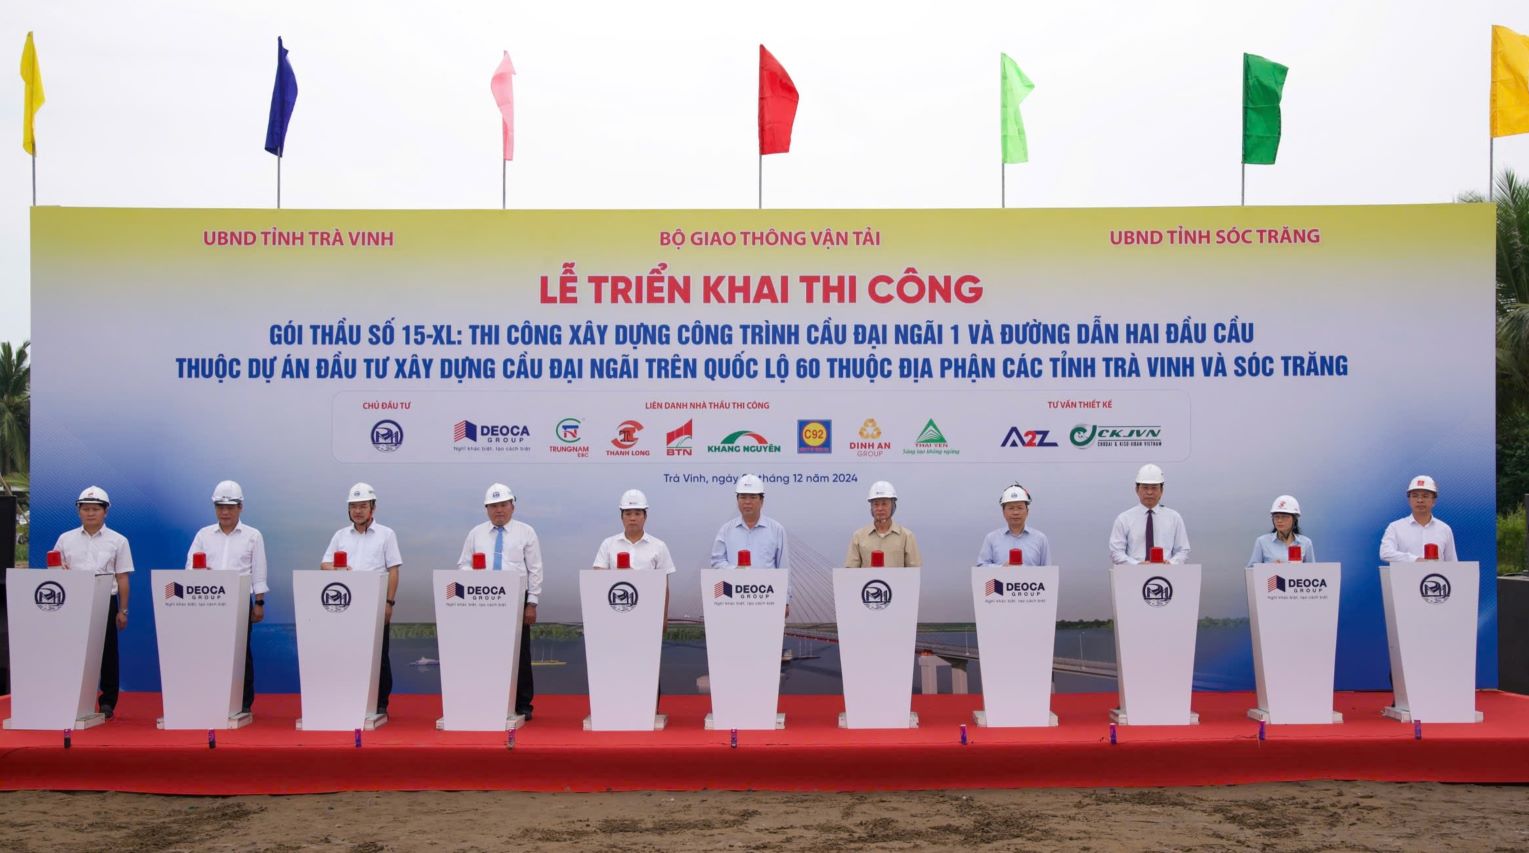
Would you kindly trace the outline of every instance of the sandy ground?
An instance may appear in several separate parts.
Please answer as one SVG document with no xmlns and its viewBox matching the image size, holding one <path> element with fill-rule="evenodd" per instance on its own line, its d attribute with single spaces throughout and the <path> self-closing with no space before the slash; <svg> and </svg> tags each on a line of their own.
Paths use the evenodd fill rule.
<svg viewBox="0 0 1529 853">
<path fill-rule="evenodd" d="M 776 850 L 798 853 L 847 849 L 898 850 L 1381 850 L 1521 851 L 1529 848 L 1529 787 L 1321 782 L 1209 788 L 987 791 L 866 794 L 688 793 L 546 794 L 494 793 L 355 793 L 282 797 L 197 798 L 118 794 L 0 793 L 0 849 L 17 853 L 48 850 L 173 851 L 346 851 L 649 850 L 653 851 Z"/>
</svg>

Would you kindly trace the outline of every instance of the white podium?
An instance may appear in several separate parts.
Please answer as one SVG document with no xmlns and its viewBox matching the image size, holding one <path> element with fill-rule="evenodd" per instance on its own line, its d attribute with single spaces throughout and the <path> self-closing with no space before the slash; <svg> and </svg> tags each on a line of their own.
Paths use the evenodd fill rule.
<svg viewBox="0 0 1529 853">
<path fill-rule="evenodd" d="M 521 724 L 524 718 L 512 712 L 518 677 L 520 644 L 524 623 L 524 577 L 516 572 L 438 570 L 433 573 L 433 591 L 440 659 L 443 717 L 436 723 L 436 729 L 456 731 L 505 731 Z"/>
<path fill-rule="evenodd" d="M 1185 725 L 1198 723 L 1198 715 L 1191 711 L 1193 672 L 1201 581 L 1201 566 L 1144 563 L 1113 565 L 1110 571 L 1112 604 L 1114 615 L 1120 707 L 1110 712 L 1111 720 L 1122 725 Z"/>
<path fill-rule="evenodd" d="M 1244 569 L 1252 635 L 1258 707 L 1248 710 L 1250 718 L 1274 724 L 1328 724 L 1342 722 L 1342 714 L 1333 710 L 1333 691 L 1342 565 L 1335 563 L 1261 563 Z"/>
<path fill-rule="evenodd" d="M 1057 717 L 1050 709 L 1059 573 L 1056 566 L 976 566 L 971 570 L 972 592 L 980 658 L 984 709 L 972 712 L 977 725 L 999 727 L 1034 726 L 1057 726 Z"/>
<path fill-rule="evenodd" d="M 106 619 L 115 577 L 61 569 L 40 570 L 8 568 L 6 577 L 11 681 L 11 717 L 4 721 L 4 729 L 51 730 L 85 729 L 104 722 L 104 716 L 95 710 Z"/>
<path fill-rule="evenodd" d="M 580 574 L 580 591 L 590 697 L 590 715 L 583 724 L 588 731 L 647 731 L 665 728 L 666 716 L 657 714 L 657 694 L 668 575 L 664 572 L 645 570 L 583 570 Z"/>
<path fill-rule="evenodd" d="M 845 706 L 839 725 L 849 728 L 913 728 L 918 726 L 917 715 L 911 712 L 913 652 L 916 634 L 920 583 L 920 568 L 839 568 L 834 569 L 833 578 Z"/>
<path fill-rule="evenodd" d="M 243 678 L 248 636 L 251 578 L 234 570 L 152 570 L 152 594 L 162 686 L 163 715 L 157 722 L 161 729 L 229 729 L 242 727 L 251 721 L 251 715 L 242 711 Z"/>
<path fill-rule="evenodd" d="M 1479 563 L 1421 561 L 1381 566 L 1380 573 L 1395 702 L 1383 711 L 1385 716 L 1403 721 L 1480 723 L 1484 716 L 1475 708 L 1475 688 L 1479 579 Z"/>
<path fill-rule="evenodd" d="M 738 568 L 700 570 L 700 575 L 712 711 L 707 715 L 705 726 L 710 729 L 768 730 L 784 727 L 784 714 L 777 714 L 788 575 L 788 569 Z"/>
<path fill-rule="evenodd" d="M 357 729 L 373 729 L 387 723 L 387 716 L 375 713 L 379 684 L 380 658 L 386 600 L 387 572 L 300 570 L 292 572 L 297 633 L 302 717 L 296 721 L 297 728 L 312 731 L 351 731 Z"/>
</svg>

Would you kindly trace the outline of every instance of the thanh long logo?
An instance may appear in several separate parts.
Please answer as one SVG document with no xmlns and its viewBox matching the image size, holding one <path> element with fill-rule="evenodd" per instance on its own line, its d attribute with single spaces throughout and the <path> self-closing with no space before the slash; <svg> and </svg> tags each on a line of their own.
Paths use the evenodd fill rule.
<svg viewBox="0 0 1529 853">
<path fill-rule="evenodd" d="M 773 443 L 761 434 L 753 431 L 745 429 L 733 432 L 724 437 L 720 443 L 708 445 L 707 449 L 709 453 L 780 453 L 782 449 L 781 445 Z"/>
</svg>

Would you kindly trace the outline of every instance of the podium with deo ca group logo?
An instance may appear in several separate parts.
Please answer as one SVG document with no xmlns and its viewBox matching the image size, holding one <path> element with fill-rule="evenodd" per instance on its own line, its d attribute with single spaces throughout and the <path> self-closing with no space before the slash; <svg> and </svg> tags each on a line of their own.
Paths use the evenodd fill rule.
<svg viewBox="0 0 1529 853">
<path fill-rule="evenodd" d="M 738 568 L 701 570 L 700 575 L 712 711 L 706 718 L 706 727 L 716 729 L 768 730 L 784 727 L 784 715 L 777 712 L 781 674 L 781 653 L 785 616 L 788 569 Z"/>
<path fill-rule="evenodd" d="M 1008 727 L 1019 726 L 1057 726 L 1058 718 L 1050 709 L 1059 573 L 1057 566 L 977 566 L 972 568 L 971 581 L 982 676 L 984 709 L 972 712 L 978 726 Z"/>
<path fill-rule="evenodd" d="M 5 570 L 11 676 L 11 716 L 4 721 L 5 729 L 48 730 L 82 729 L 104 723 L 104 716 L 95 710 L 106 619 L 115 577 L 61 569 L 9 569 Z"/>
<path fill-rule="evenodd" d="M 524 576 L 515 572 L 464 571 L 454 569 L 435 571 L 432 578 L 440 659 L 443 716 L 437 723 L 436 729 L 458 731 L 504 731 L 518 726 L 524 718 L 512 712 L 518 677 L 519 648 L 524 627 Z"/>
<path fill-rule="evenodd" d="M 160 729 L 199 729 L 240 728 L 251 721 L 251 715 L 242 711 L 243 676 L 247 651 L 251 576 L 234 571 L 177 569 L 152 571 L 153 606 L 160 666 L 164 715 L 157 721 Z"/>
<path fill-rule="evenodd" d="M 1342 722 L 1342 714 L 1332 709 L 1339 605 L 1342 572 L 1340 563 L 1257 563 L 1245 571 L 1253 645 L 1258 707 L 1248 710 L 1249 717 L 1274 724 L 1328 724 Z"/>
</svg>

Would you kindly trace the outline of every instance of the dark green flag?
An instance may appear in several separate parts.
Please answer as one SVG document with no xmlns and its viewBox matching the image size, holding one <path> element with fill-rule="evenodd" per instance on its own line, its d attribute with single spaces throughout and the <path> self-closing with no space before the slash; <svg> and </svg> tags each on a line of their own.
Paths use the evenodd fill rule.
<svg viewBox="0 0 1529 853">
<path fill-rule="evenodd" d="M 1259 56 L 1245 53 L 1243 68 L 1243 164 L 1275 164 L 1281 134 L 1281 105 L 1282 91 L 1288 71 L 1287 67 Z"/>
</svg>

